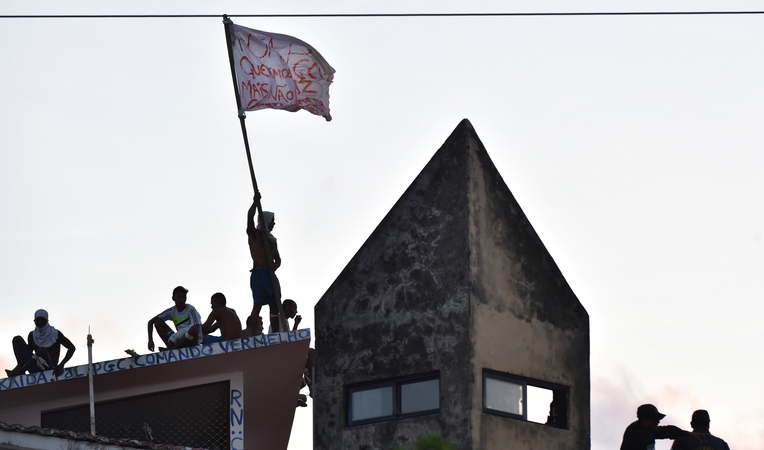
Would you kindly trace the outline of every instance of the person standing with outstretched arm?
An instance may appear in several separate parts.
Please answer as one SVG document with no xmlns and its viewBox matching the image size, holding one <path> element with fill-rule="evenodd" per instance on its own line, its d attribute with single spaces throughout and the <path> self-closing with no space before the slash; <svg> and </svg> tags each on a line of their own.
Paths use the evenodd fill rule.
<svg viewBox="0 0 764 450">
<path fill-rule="evenodd" d="M 690 436 L 700 442 L 704 435 L 693 432 L 687 432 L 673 425 L 659 426 L 660 421 L 665 417 L 653 404 L 642 404 L 637 410 L 637 416 L 638 420 L 630 424 L 625 430 L 620 450 L 655 450 L 655 439 L 670 439 L 674 440 L 680 438 Z"/>
<path fill-rule="evenodd" d="M 281 260 L 278 250 L 276 239 L 270 232 L 275 225 L 274 213 L 267 211 L 262 212 L 267 229 L 264 233 L 262 222 L 255 227 L 254 218 L 261 195 L 257 192 L 247 214 L 247 231 L 249 248 L 253 263 L 250 279 L 250 285 L 254 301 L 251 317 L 259 317 L 262 306 L 266 304 L 270 306 L 270 319 L 272 330 L 280 330 L 279 323 L 278 297 L 277 299 L 272 279 L 279 284 L 274 272 L 281 266 Z M 268 258 L 265 249 L 265 245 L 269 246 L 271 258 Z"/>
</svg>

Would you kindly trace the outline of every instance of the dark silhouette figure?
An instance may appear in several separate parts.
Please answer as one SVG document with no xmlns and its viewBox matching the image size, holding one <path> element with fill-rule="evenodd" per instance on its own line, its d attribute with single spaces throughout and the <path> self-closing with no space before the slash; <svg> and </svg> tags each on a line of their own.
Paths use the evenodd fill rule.
<svg viewBox="0 0 764 450">
<path fill-rule="evenodd" d="M 264 330 L 263 321 L 261 317 L 257 316 L 253 324 L 253 316 L 249 316 L 246 321 L 247 328 L 243 329 L 241 334 L 241 338 L 245 338 L 262 335 Z"/>
<path fill-rule="evenodd" d="M 221 293 L 214 293 L 211 298 L 211 305 L 212 311 L 205 322 L 202 326 L 202 330 L 205 336 L 204 343 L 207 344 L 241 338 L 242 329 L 240 320 L 233 309 L 226 307 L 226 297 Z M 212 336 L 209 334 L 219 329 L 221 336 Z"/>
<path fill-rule="evenodd" d="M 309 396 L 312 397 L 312 381 L 315 371 L 315 351 L 313 348 L 309 348 L 303 375 L 303 383 L 302 387 L 308 387 L 309 391 Z M 294 319 L 294 324 L 291 331 L 296 331 L 303 318 L 297 314 L 297 305 L 295 301 L 291 299 L 285 299 L 282 304 L 282 309 L 284 313 L 285 319 Z M 299 394 L 298 401 L 298 406 L 307 406 L 307 397 L 303 394 Z M 270 329 L 269 333 L 273 331 Z"/>
<path fill-rule="evenodd" d="M 8 377 L 21 375 L 28 371 L 32 373 L 38 373 L 52 368 L 56 376 L 60 376 L 63 372 L 65 364 L 71 359 L 75 351 L 75 347 L 69 339 L 65 337 L 63 333 L 53 327 L 49 324 L 47 311 L 40 309 L 35 312 L 34 321 L 36 328 L 29 334 L 26 343 L 21 336 L 15 336 L 12 341 L 13 348 L 17 363 L 15 369 L 5 371 Z M 59 362 L 61 345 L 65 347 L 67 351 L 63 361 Z"/>
<path fill-rule="evenodd" d="M 728 444 L 723 440 L 710 434 L 710 418 L 709 413 L 705 410 L 697 410 L 692 414 L 691 425 L 695 433 L 704 434 L 703 442 L 699 442 L 696 438 L 680 438 L 673 441 L 672 450 L 730 450 Z"/>
<path fill-rule="evenodd" d="M 659 426 L 660 421 L 666 416 L 659 412 L 655 406 L 651 404 L 644 404 L 639 407 L 637 411 L 637 416 L 638 420 L 629 425 L 625 430 L 620 450 L 653 450 L 655 445 L 655 439 L 675 439 L 688 436 L 692 436 L 699 441 L 702 435 L 685 431 L 675 426 Z"/>
<path fill-rule="evenodd" d="M 250 283 L 254 302 L 251 316 L 259 317 L 262 306 L 267 304 L 270 308 L 270 320 L 272 329 L 278 331 L 279 325 L 278 304 L 279 300 L 276 296 L 273 282 L 274 278 L 278 285 L 278 280 L 275 276 L 275 271 L 281 266 L 281 260 L 278 250 L 276 238 L 270 232 L 275 225 L 275 218 L 272 212 L 264 211 L 263 215 L 267 230 L 263 233 L 263 224 L 254 225 L 254 218 L 260 198 L 259 192 L 255 195 L 253 203 L 247 212 L 247 231 L 249 248 L 253 263 L 253 269 L 251 270 Z M 265 245 L 269 245 L 270 253 L 270 259 L 266 254 Z"/>
</svg>

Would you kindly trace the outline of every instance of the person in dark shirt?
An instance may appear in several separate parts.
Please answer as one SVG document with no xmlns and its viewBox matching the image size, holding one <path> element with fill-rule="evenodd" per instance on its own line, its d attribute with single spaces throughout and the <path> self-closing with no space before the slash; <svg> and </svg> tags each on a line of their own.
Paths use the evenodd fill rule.
<svg viewBox="0 0 764 450">
<path fill-rule="evenodd" d="M 34 322 L 36 327 L 28 336 L 27 342 L 20 336 L 15 336 L 12 342 L 17 365 L 14 369 L 5 371 L 8 377 L 21 375 L 28 371 L 32 374 L 46 370 L 53 369 L 56 376 L 62 375 L 65 365 L 72 357 L 75 351 L 75 347 L 69 339 L 48 323 L 48 313 L 43 308 L 35 312 Z M 63 361 L 59 362 L 61 346 L 65 347 L 67 351 Z"/>
<path fill-rule="evenodd" d="M 659 412 L 655 406 L 651 404 L 644 404 L 639 407 L 637 411 L 637 416 L 638 420 L 630 424 L 625 430 L 620 450 L 655 450 L 655 439 L 675 439 L 683 437 L 690 436 L 700 441 L 700 435 L 695 433 L 685 431 L 675 426 L 659 426 L 660 421 L 666 416 Z"/>
<path fill-rule="evenodd" d="M 710 434 L 710 418 L 709 413 L 705 410 L 698 410 L 693 413 L 691 421 L 691 425 L 695 433 L 701 433 L 706 435 L 703 439 L 704 442 L 700 442 L 696 439 L 689 437 L 676 439 L 671 448 L 673 450 L 730 450 L 728 444 L 723 440 Z"/>
</svg>

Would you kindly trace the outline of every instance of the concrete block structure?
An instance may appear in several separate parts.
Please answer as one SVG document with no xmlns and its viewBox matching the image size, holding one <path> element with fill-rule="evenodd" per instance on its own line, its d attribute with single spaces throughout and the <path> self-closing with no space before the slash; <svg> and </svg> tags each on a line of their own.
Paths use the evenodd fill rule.
<svg viewBox="0 0 764 450">
<path fill-rule="evenodd" d="M 470 123 L 464 119 L 441 147 L 315 306 L 317 363 L 314 396 L 314 449 L 391 449 L 398 445 L 409 445 L 423 434 L 438 433 L 461 449 L 584 449 L 590 447 L 589 318 L 493 164 Z"/>
</svg>

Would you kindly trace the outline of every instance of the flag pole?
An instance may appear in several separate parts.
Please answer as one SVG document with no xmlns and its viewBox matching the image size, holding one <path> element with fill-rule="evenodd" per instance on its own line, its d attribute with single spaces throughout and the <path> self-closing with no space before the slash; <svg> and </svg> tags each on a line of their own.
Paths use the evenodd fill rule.
<svg viewBox="0 0 764 450">
<path fill-rule="evenodd" d="M 240 122 L 253 189 L 255 194 L 259 191 L 253 165 L 249 144 L 245 120 L 246 115 L 241 103 L 240 93 L 239 93 L 232 47 L 233 43 L 231 26 L 233 23 L 227 15 L 223 15 L 223 20 L 230 66 L 238 111 L 238 115 Z M 280 331 L 290 331 L 285 317 L 283 311 L 280 288 L 274 272 L 269 270 L 274 291 L 277 302 L 279 318 Z M 256 203 L 259 224 L 263 224 L 262 229 L 264 250 L 269 263 L 273 260 L 268 237 L 270 233 L 268 226 L 265 222 L 260 201 L 257 198 Z"/>
</svg>

